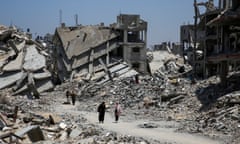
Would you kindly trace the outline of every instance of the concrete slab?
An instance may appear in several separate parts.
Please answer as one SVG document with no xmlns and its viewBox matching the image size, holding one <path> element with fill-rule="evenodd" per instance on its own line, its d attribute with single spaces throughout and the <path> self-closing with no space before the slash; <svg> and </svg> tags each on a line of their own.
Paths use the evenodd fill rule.
<svg viewBox="0 0 240 144">
<path fill-rule="evenodd" d="M 16 59 L 11 61 L 6 65 L 4 66 L 3 71 L 7 71 L 5 72 L 10 71 L 14 71 L 21 70 L 22 66 L 23 58 L 23 52 L 21 51 L 18 55 Z"/>
<path fill-rule="evenodd" d="M 28 134 L 29 139 L 33 142 L 35 142 L 39 141 L 44 140 L 44 136 L 42 131 L 41 130 L 39 126 L 35 125 L 31 126 L 18 130 L 15 134 L 20 137 L 22 137 L 26 134 Z"/>
<path fill-rule="evenodd" d="M 21 72 L 16 73 L 11 75 L 6 76 L 2 75 L 0 78 L 0 89 L 6 88 L 7 87 L 13 84 L 22 77 L 23 73 Z"/>
<path fill-rule="evenodd" d="M 14 91 L 13 95 L 16 95 L 24 92 L 27 91 L 28 88 L 27 85 L 25 85 L 19 89 L 15 92 Z"/>
<path fill-rule="evenodd" d="M 47 91 L 54 88 L 54 86 L 52 82 L 50 81 L 52 80 L 46 80 L 39 82 L 38 80 L 38 83 L 36 83 L 37 90 L 39 93 Z"/>
<path fill-rule="evenodd" d="M 70 137 L 73 138 L 74 138 L 78 137 L 81 133 L 82 131 L 78 129 L 73 129 L 71 133 L 70 132 Z"/>
<path fill-rule="evenodd" d="M 23 68 L 26 70 L 31 71 L 33 72 L 43 68 L 46 67 L 46 60 L 44 56 L 40 54 L 39 54 L 38 50 L 37 50 L 35 45 L 32 45 L 28 47 L 27 47 L 26 51 L 27 50 L 24 60 Z"/>
<path fill-rule="evenodd" d="M 139 73 L 134 70 L 130 70 L 125 73 L 119 76 L 121 78 L 128 77 L 132 77 L 136 75 L 137 74 Z"/>
<path fill-rule="evenodd" d="M 42 73 L 37 73 L 33 74 L 34 76 L 33 75 L 34 79 L 39 80 L 45 79 L 51 77 L 51 73 L 49 72 L 46 72 Z"/>
</svg>

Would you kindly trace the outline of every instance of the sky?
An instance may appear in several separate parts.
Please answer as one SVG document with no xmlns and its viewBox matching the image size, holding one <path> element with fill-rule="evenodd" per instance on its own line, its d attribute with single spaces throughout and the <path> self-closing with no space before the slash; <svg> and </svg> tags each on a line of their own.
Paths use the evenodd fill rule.
<svg viewBox="0 0 240 144">
<path fill-rule="evenodd" d="M 10 26 L 12 24 L 23 29 L 26 32 L 28 27 L 34 36 L 38 35 L 43 36 L 47 33 L 53 34 L 55 30 L 60 24 L 60 11 L 62 11 L 62 22 L 66 23 L 67 26 L 71 26 L 75 25 L 74 15 L 78 15 L 78 23 L 84 25 L 95 25 L 103 22 L 107 25 L 114 23 L 118 14 L 139 14 L 142 19 L 148 22 L 148 39 L 147 43 L 148 47 L 157 44 L 168 41 L 175 42 L 180 42 L 180 25 L 193 23 L 194 10 L 193 5 L 193 0 L 1 0 L 0 11 L 0 25 Z"/>
</svg>

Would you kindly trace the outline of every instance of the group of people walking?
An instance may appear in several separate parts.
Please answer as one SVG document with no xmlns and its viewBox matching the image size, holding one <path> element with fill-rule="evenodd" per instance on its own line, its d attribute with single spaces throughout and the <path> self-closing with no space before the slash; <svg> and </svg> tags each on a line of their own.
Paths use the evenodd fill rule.
<svg viewBox="0 0 240 144">
<path fill-rule="evenodd" d="M 98 106 L 97 110 L 99 114 L 98 117 L 99 123 L 104 123 L 104 120 L 106 108 L 105 102 L 103 102 Z M 120 104 L 117 102 L 115 105 L 114 110 L 115 122 L 117 123 L 119 119 L 119 117 L 122 111 Z"/>
</svg>

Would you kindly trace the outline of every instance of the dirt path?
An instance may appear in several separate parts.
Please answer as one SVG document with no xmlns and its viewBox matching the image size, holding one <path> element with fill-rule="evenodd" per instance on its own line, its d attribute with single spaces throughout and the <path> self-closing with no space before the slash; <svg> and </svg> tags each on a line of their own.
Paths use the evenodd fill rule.
<svg viewBox="0 0 240 144">
<path fill-rule="evenodd" d="M 141 128 L 137 126 L 140 124 L 144 124 L 144 122 L 149 122 L 148 120 L 144 121 L 145 120 L 129 121 L 121 121 L 121 120 L 117 123 L 114 122 L 114 119 L 112 115 L 106 112 L 104 124 L 99 124 L 98 121 L 98 114 L 95 112 L 78 111 L 75 106 L 69 105 L 59 105 L 59 106 L 55 108 L 57 113 L 62 113 L 63 111 L 67 113 L 70 113 L 77 116 L 81 114 L 82 115 L 91 123 L 98 125 L 106 130 L 116 132 L 121 134 L 134 136 L 139 137 L 144 137 L 142 138 L 157 140 L 162 142 L 166 142 L 178 144 L 219 144 L 222 142 L 203 137 L 194 135 L 186 133 L 180 133 L 174 132 L 176 124 L 177 123 L 171 122 L 164 122 L 160 121 L 156 122 L 157 121 L 151 122 L 158 125 L 158 128 Z"/>
</svg>

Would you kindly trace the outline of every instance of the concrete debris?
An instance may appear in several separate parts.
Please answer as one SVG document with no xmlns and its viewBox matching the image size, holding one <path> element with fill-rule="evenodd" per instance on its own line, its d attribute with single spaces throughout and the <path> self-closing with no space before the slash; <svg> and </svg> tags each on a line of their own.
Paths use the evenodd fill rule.
<svg viewBox="0 0 240 144">
<path fill-rule="evenodd" d="M 79 90 L 82 94 L 78 96 L 80 100 L 89 99 L 96 101 L 100 98 L 106 102 L 111 106 L 115 101 L 119 101 L 126 111 L 124 115 L 133 115 L 140 119 L 144 116 L 145 117 L 152 118 L 152 120 L 160 120 L 181 121 L 183 127 L 179 127 L 179 131 L 184 131 L 196 133 L 203 133 L 204 135 L 208 135 L 212 137 L 220 137 L 226 133 L 234 135 L 238 125 L 240 116 L 239 109 L 239 102 L 240 98 L 239 93 L 239 78 L 236 72 L 229 76 L 228 81 L 231 84 L 223 89 L 221 85 L 219 77 L 212 77 L 208 79 L 193 82 L 191 72 L 190 74 L 191 68 L 173 60 L 166 62 L 169 63 L 174 62 L 170 68 L 166 68 L 166 66 L 160 67 L 160 73 L 157 71 L 151 76 L 146 75 L 139 78 L 140 83 L 136 83 L 134 77 L 120 78 L 113 81 L 109 81 L 100 85 L 90 82 L 84 82 L 80 85 Z M 86 109 L 88 111 L 93 111 L 94 104 L 92 107 L 86 106 L 87 107 L 81 106 L 82 109 Z M 187 71 L 187 74 L 178 69 L 182 66 L 186 67 L 185 71 Z M 216 135 L 212 136 L 210 131 L 215 131 Z M 135 112 L 137 108 L 139 112 Z"/>
<path fill-rule="evenodd" d="M 27 34 L 19 31 L 13 27 L 1 27 L 0 34 L 0 73 L 1 71 L 0 78 L 1 83 L 0 85 L 0 89 L 9 88 L 13 88 L 15 94 L 25 93 L 25 95 L 27 91 L 32 91 L 31 95 L 38 97 L 39 93 L 53 89 L 54 86 L 50 78 L 52 73 L 47 69 L 49 64 L 47 63 L 49 59 L 49 55 L 43 50 L 45 50 L 43 46 L 37 42 L 31 40 Z"/>
<path fill-rule="evenodd" d="M 10 75 L 1 74 L 0 79 L 1 83 L 0 84 L 0 89 L 1 89 L 11 86 L 23 76 L 23 73 L 21 72 L 17 72 L 19 73 L 14 73 Z"/>
<path fill-rule="evenodd" d="M 27 47 L 26 50 L 23 66 L 23 68 L 24 70 L 33 72 L 37 71 L 46 67 L 46 60 L 44 56 L 39 53 L 35 46 L 36 45 L 34 45 Z"/>
<path fill-rule="evenodd" d="M 39 141 L 44 140 L 44 136 L 39 126 L 33 125 L 34 126 L 30 126 L 20 130 L 15 133 L 17 136 L 22 137 L 26 134 L 27 134 L 29 138 L 31 141 L 31 142 L 35 142 Z"/>
</svg>

